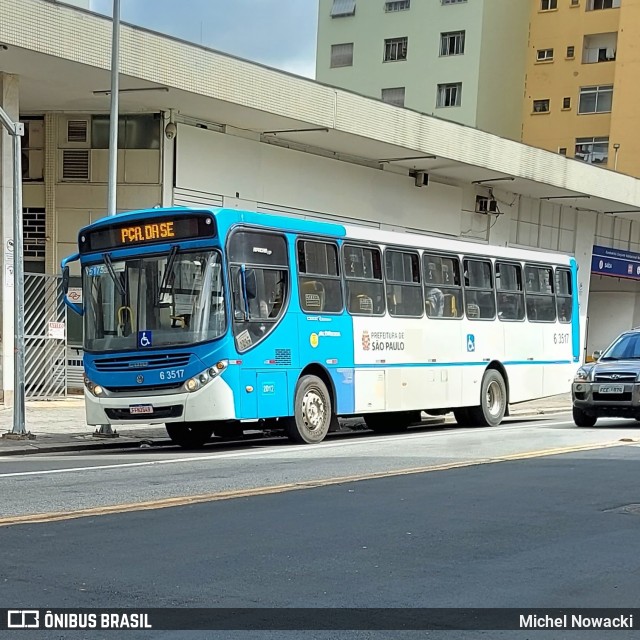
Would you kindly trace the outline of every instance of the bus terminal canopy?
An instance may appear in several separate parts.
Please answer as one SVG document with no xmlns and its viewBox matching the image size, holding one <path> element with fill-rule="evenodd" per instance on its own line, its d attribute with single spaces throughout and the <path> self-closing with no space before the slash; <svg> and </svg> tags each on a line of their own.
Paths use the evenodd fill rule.
<svg viewBox="0 0 640 640">
<path fill-rule="evenodd" d="M 427 172 L 432 179 L 450 183 L 502 184 L 511 193 L 542 199 L 558 199 L 577 208 L 610 213 L 640 212 L 640 183 L 636 179 L 460 125 L 321 84 L 136 27 L 123 25 L 121 52 L 121 112 L 164 111 L 169 109 L 205 126 L 234 128 L 255 134 L 261 141 L 330 156 L 379 169 L 389 165 Z M 71 111 L 106 112 L 109 81 L 111 21 L 99 15 L 44 0 L 0 0 L 0 39 L 8 48 L 2 52 L 3 70 L 20 76 L 20 105 L 23 112 Z M 33 29 L 34 22 L 55 28 Z"/>
</svg>

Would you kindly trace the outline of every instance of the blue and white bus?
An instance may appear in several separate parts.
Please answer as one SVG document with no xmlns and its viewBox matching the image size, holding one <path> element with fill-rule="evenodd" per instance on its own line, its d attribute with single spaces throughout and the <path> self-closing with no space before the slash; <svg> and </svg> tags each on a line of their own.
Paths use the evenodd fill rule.
<svg viewBox="0 0 640 640">
<path fill-rule="evenodd" d="M 164 423 L 171 440 L 186 447 L 202 446 L 214 434 L 225 438 L 249 429 L 282 429 L 296 443 L 317 443 L 338 426 L 338 416 L 362 416 L 370 430 L 401 431 L 420 418 L 421 411 L 436 415 L 453 411 L 458 424 L 498 425 L 510 404 L 568 391 L 579 362 L 580 343 L 575 260 L 569 256 L 411 234 L 233 210 L 170 208 L 131 212 L 103 219 L 79 231 L 79 253 L 63 260 L 63 281 L 69 282 L 69 263 L 80 260 L 84 302 L 66 304 L 84 316 L 84 359 L 87 424 Z"/>
</svg>

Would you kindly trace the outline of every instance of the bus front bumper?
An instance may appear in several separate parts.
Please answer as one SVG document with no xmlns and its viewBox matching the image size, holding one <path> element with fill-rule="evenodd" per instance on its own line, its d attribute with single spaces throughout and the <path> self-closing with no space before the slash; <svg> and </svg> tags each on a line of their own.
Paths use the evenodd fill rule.
<svg viewBox="0 0 640 640">
<path fill-rule="evenodd" d="M 108 395 L 97 397 L 85 388 L 86 424 L 93 425 L 111 424 L 116 425 L 147 424 L 163 424 L 171 422 L 207 422 L 233 420 L 236 418 L 233 394 L 231 389 L 221 376 L 219 376 L 197 391 L 189 392 L 182 391 L 170 394 L 154 395 L 145 395 L 108 392 Z"/>
</svg>

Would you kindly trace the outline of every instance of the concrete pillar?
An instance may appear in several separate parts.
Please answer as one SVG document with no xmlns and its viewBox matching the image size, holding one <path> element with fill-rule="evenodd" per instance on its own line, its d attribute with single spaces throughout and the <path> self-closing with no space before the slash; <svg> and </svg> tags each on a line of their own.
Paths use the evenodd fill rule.
<svg viewBox="0 0 640 640">
<path fill-rule="evenodd" d="M 1 323 L 0 330 L 0 379 L 2 400 L 6 406 L 13 406 L 14 374 L 14 300 L 13 277 L 13 189 L 14 170 L 12 138 L 3 127 L 0 140 L 0 236 L 2 240 L 2 266 L 0 286 Z M 0 105 L 14 122 L 19 118 L 19 81 L 18 76 L 0 73 Z"/>
</svg>

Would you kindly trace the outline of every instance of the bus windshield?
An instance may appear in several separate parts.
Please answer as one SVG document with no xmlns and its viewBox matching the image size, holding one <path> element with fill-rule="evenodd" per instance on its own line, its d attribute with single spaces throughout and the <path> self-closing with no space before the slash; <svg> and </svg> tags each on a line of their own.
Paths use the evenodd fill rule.
<svg viewBox="0 0 640 640">
<path fill-rule="evenodd" d="M 180 251 L 175 246 L 169 254 L 149 257 L 133 257 L 113 262 L 107 253 L 102 264 L 85 266 L 83 273 L 83 287 L 86 294 L 85 335 L 85 349 L 89 351 L 108 351 L 191 344 L 215 339 L 223 335 L 226 327 L 221 257 L 218 251 Z"/>
</svg>

